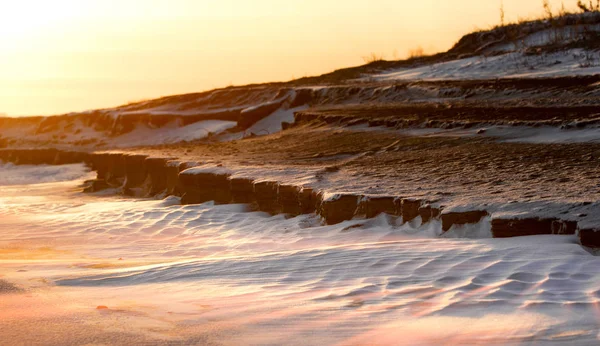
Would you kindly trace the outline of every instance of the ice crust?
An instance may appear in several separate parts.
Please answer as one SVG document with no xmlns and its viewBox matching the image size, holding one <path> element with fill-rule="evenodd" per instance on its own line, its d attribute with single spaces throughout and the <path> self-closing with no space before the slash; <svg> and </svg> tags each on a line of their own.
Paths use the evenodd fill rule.
<svg viewBox="0 0 600 346">
<path fill-rule="evenodd" d="M 249 211 L 245 205 L 178 205 L 175 197 L 164 200 L 139 200 L 85 195 L 73 192 L 79 181 L 26 186 L 0 186 L 0 248 L 11 249 L 16 243 L 24 253 L 38 254 L 40 245 L 46 246 L 44 263 L 17 259 L 0 263 L 0 274 L 36 295 L 49 294 L 44 302 L 15 298 L 22 302 L 29 301 L 42 317 L 55 311 L 80 321 L 97 321 L 89 312 L 101 304 L 108 307 L 102 318 L 80 333 L 91 333 L 99 326 L 108 332 L 126 328 L 138 338 L 150 337 L 184 343 L 215 338 L 212 321 L 220 320 L 218 339 L 223 344 L 258 343 L 381 344 L 401 340 L 421 344 L 438 344 L 446 339 L 461 343 L 522 343 L 551 344 L 564 342 L 590 344 L 598 341 L 597 307 L 600 296 L 600 260 L 580 247 L 573 236 L 537 236 L 508 239 L 485 239 L 487 222 L 455 228 L 440 239 L 437 221 L 416 228 L 412 223 L 401 225 L 385 215 L 369 220 L 353 220 L 325 227 L 314 214 L 290 218 Z M 2 176 L 24 174 L 30 167 L 1 167 Z M 42 309 L 54 297 L 51 292 L 60 292 L 60 303 L 52 310 Z M 43 341 L 45 327 L 21 336 Z M 60 325 L 67 318 L 49 318 L 44 326 Z M 11 321 L 13 327 L 32 321 L 23 316 Z M 51 284 L 43 287 L 35 278 L 42 276 Z M 7 299 L 0 300 L 3 311 L 8 311 Z M 6 327 L 7 319 L 1 319 L 0 327 Z M 80 179 L 85 179 L 85 171 L 80 170 Z"/>
</svg>

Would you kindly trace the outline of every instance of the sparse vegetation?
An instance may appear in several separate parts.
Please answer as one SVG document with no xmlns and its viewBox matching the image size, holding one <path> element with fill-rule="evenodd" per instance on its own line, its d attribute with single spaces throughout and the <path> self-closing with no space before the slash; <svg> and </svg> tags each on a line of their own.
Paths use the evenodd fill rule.
<svg viewBox="0 0 600 346">
<path fill-rule="evenodd" d="M 126 102 L 125 106 L 135 105 L 143 103 L 148 101 L 151 99 L 137 99 L 135 100 L 131 100 Z"/>
<path fill-rule="evenodd" d="M 384 55 L 382 54 L 377 54 L 373 52 L 366 56 L 364 56 L 362 57 L 363 61 L 367 64 L 384 61 Z"/>
<path fill-rule="evenodd" d="M 543 7 L 545 15 L 545 18 L 549 19 L 547 20 L 552 20 L 553 18 L 553 13 L 549 0 L 542 0 L 543 2 Z"/>
<path fill-rule="evenodd" d="M 559 11 L 559 17 L 562 17 L 569 13 L 568 12 L 566 9 L 564 2 L 561 2 L 561 9 Z"/>
<path fill-rule="evenodd" d="M 600 0 L 597 0 L 595 6 L 592 0 L 589 0 L 589 4 L 585 4 L 582 0 L 578 0 L 577 5 L 580 10 L 584 12 L 591 12 L 600 11 Z"/>
<path fill-rule="evenodd" d="M 500 1 L 499 14 L 500 24 L 490 29 L 495 29 L 516 24 L 520 25 L 528 22 L 532 22 L 542 20 L 560 20 L 566 16 L 575 14 L 575 12 L 568 11 L 563 1 L 559 10 L 558 11 L 554 11 L 549 0 L 542 0 L 543 15 L 536 17 L 519 17 L 517 21 L 511 23 L 506 21 L 506 12 L 503 0 Z M 600 0 L 589 0 L 589 2 L 578 0 L 576 4 L 577 8 L 582 12 L 600 12 Z M 480 30 L 472 30 L 475 32 Z"/>
<path fill-rule="evenodd" d="M 393 61 L 385 60 L 383 54 L 372 53 L 363 57 L 364 65 L 336 70 L 320 76 L 299 78 L 288 83 L 292 85 L 310 84 L 319 82 L 328 83 L 335 83 L 341 80 L 361 78 L 366 75 L 389 69 L 419 66 L 438 63 L 464 57 L 479 55 L 485 59 L 486 49 L 491 47 L 505 44 L 514 46 L 514 50 L 520 51 L 527 55 L 541 55 L 566 49 L 583 48 L 597 51 L 600 33 L 591 28 L 600 24 L 600 0 L 596 0 L 579 7 L 580 11 L 576 11 L 576 6 L 568 7 L 569 4 L 576 5 L 578 0 L 567 0 L 553 10 L 549 1 L 542 0 L 541 7 L 545 11 L 536 17 L 520 17 L 516 20 L 511 21 L 507 15 L 506 8 L 504 2 L 500 0 L 499 13 L 500 24 L 487 28 L 473 28 L 472 33 L 465 35 L 449 51 L 430 55 L 426 55 L 421 48 L 408 50 L 405 60 L 399 60 L 396 51 L 391 55 Z M 526 39 L 533 34 L 543 32 L 547 35 L 545 43 L 531 43 Z M 590 65 L 590 63 L 583 61 L 581 65 Z M 528 68 L 526 63 L 522 63 L 524 68 Z M 590 12 L 585 15 L 581 12 Z"/>
<path fill-rule="evenodd" d="M 416 47 L 416 48 L 409 50 L 409 59 L 413 59 L 418 58 L 425 56 L 424 49 L 420 46 Z"/>
<path fill-rule="evenodd" d="M 545 32 L 547 36 L 546 43 L 533 43 L 545 46 L 549 49 L 554 49 L 560 46 L 574 48 L 596 49 L 598 32 L 590 27 L 600 23 L 600 0 L 594 0 L 584 5 L 581 0 L 578 3 L 579 8 L 584 12 L 590 13 L 585 15 L 580 12 L 569 11 L 563 2 L 557 9 L 553 9 L 549 0 L 542 0 L 541 5 L 544 12 L 537 17 L 521 18 L 513 22 L 507 21 L 504 2 L 500 0 L 499 14 L 500 24 L 485 30 L 476 30 L 472 33 L 461 38 L 449 52 L 461 55 L 483 54 L 486 48 L 502 43 L 511 43 L 515 50 L 525 50 L 533 47 L 531 42 L 527 42 L 526 38 L 532 34 Z"/>
</svg>

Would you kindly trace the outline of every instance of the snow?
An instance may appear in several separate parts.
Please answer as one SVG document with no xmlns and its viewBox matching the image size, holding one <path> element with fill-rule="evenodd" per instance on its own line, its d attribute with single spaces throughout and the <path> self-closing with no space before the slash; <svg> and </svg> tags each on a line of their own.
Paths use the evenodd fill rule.
<svg viewBox="0 0 600 346">
<path fill-rule="evenodd" d="M 296 95 L 294 90 L 289 91 L 279 98 L 269 101 L 265 100 L 273 96 L 273 89 L 264 91 L 248 90 L 241 100 L 229 100 L 227 105 L 222 105 L 223 99 L 213 104 L 209 102 L 199 105 L 174 100 L 173 102 L 143 109 L 129 110 L 129 106 L 98 111 L 106 116 L 107 114 L 116 120 L 120 115 L 140 116 L 132 131 L 115 136 L 110 128 L 99 129 L 107 124 L 87 124 L 75 114 L 72 118 L 62 120 L 57 124 L 40 129 L 38 123 L 27 123 L 3 128 L 2 137 L 13 139 L 19 143 L 33 141 L 46 145 L 61 146 L 76 145 L 82 147 L 100 148 L 104 147 L 117 148 L 170 144 L 186 141 L 200 140 L 209 137 L 222 141 L 240 139 L 248 134 L 263 135 L 275 133 L 282 130 L 282 122 L 294 122 L 294 112 L 307 109 L 307 105 L 290 109 L 289 105 Z M 183 126 L 185 116 L 207 115 L 226 112 L 248 112 L 269 105 L 280 105 L 273 113 L 257 122 L 244 132 L 229 133 L 229 130 L 237 126 L 237 121 L 205 120 Z M 151 116 L 164 116 L 165 125 L 157 127 L 147 120 Z M 135 107 L 148 106 L 153 102 L 148 101 Z M 213 93 L 218 96 L 219 90 Z"/>
<path fill-rule="evenodd" d="M 517 50 L 522 47 L 541 47 L 554 44 L 558 41 L 565 45 L 576 41 L 585 38 L 586 33 L 596 32 L 600 32 L 600 25 L 585 25 L 567 26 L 560 28 L 554 28 L 538 31 L 523 38 L 510 43 L 494 45 L 485 50 L 487 54 L 501 52 L 509 52 Z"/>
<path fill-rule="evenodd" d="M 600 142 L 600 128 L 596 125 L 591 125 L 581 128 L 574 126 L 570 128 L 562 128 L 554 126 L 522 126 L 500 125 L 493 125 L 489 126 L 477 126 L 466 129 L 462 128 L 447 129 L 435 128 L 418 128 L 400 129 L 396 130 L 385 127 L 353 127 L 354 130 L 367 131 L 372 131 L 395 132 L 409 136 L 428 137 L 487 137 L 496 139 L 503 142 L 544 144 L 557 143 L 591 143 Z M 478 132 L 483 129 L 485 132 Z"/>
<path fill-rule="evenodd" d="M 312 189 L 320 193 L 324 201 L 334 201 L 345 195 L 380 197 L 390 196 L 423 201 L 434 199 L 430 206 L 441 208 L 444 213 L 470 211 L 487 211 L 493 218 L 556 218 L 575 221 L 583 228 L 600 228 L 600 214 L 592 210 L 595 203 L 590 207 L 587 202 L 595 200 L 595 191 L 579 192 L 562 197 L 558 196 L 550 198 L 547 196 L 561 192 L 539 191 L 531 190 L 529 185 L 515 184 L 515 188 L 525 189 L 533 195 L 525 199 L 513 191 L 508 191 L 504 194 L 493 194 L 489 187 L 476 191 L 469 185 L 456 186 L 446 190 L 449 187 L 440 187 L 433 183 L 429 186 L 412 184 L 400 184 L 396 183 L 382 184 L 380 178 L 364 176 L 359 172 L 344 170 L 326 175 L 322 174 L 323 166 L 305 167 L 297 167 L 270 165 L 240 165 L 228 164 L 224 166 L 207 165 L 191 168 L 186 172 L 223 174 L 233 178 L 243 178 L 258 182 L 266 181 Z M 500 140 L 515 140 L 514 135 Z M 582 177 L 573 177 L 574 181 Z M 560 190 L 560 184 L 555 188 Z M 349 157 L 349 161 L 356 157 Z M 444 190 L 445 194 L 438 194 Z M 520 140 L 527 139 L 523 136 Z"/>
<path fill-rule="evenodd" d="M 502 139 L 508 142 L 535 143 L 541 144 L 548 143 L 573 143 L 600 142 L 600 127 L 594 127 L 579 129 L 563 129 L 548 126 L 544 127 L 491 127 L 485 135 Z"/>
<path fill-rule="evenodd" d="M 560 52 L 528 56 L 521 52 L 514 52 L 491 57 L 479 56 L 456 60 L 415 68 L 407 68 L 395 70 L 379 74 L 371 75 L 368 79 L 379 81 L 406 80 L 452 80 L 465 79 L 470 80 L 504 78 L 526 78 L 555 77 L 581 75 L 591 75 L 600 74 L 600 52 L 585 51 L 579 48 Z M 588 64 L 592 66 L 585 67 Z"/>
<path fill-rule="evenodd" d="M 4 293 L 0 302 L 0 330 L 12 331 L 2 337 L 6 343 L 42 343 L 67 344 L 76 339 L 95 344 L 111 340 L 130 343 L 287 344 L 397 344 L 400 340 L 409 344 L 436 345 L 449 341 L 459 344 L 594 344 L 599 342 L 597 308 L 600 297 L 600 257 L 591 256 L 570 236 L 537 236 L 508 239 L 465 239 L 486 236 L 487 219 L 476 225 L 453 228 L 444 238 L 439 238 L 440 223 L 433 222 L 420 227 L 400 223 L 384 214 L 372 220 L 353 220 L 325 227 L 314 214 L 292 218 L 249 211 L 245 205 L 177 205 L 175 197 L 165 201 L 90 196 L 75 192 L 80 180 L 67 183 L 0 187 L 0 273 L 5 281 L 25 289 L 27 293 Z M 2 168 L 0 176 L 20 175 L 24 172 Z"/>
<path fill-rule="evenodd" d="M 232 121 L 210 120 L 200 121 L 182 127 L 175 118 L 161 128 L 153 128 L 139 123 L 131 132 L 117 136 L 111 136 L 106 132 L 100 131 L 83 124 L 78 118 L 72 123 L 73 127 L 67 131 L 64 130 L 65 122 L 55 130 L 38 134 L 36 126 L 23 126 L 7 128 L 2 131 L 2 136 L 7 138 L 24 139 L 34 139 L 41 142 L 55 140 L 59 137 L 67 143 L 71 143 L 80 147 L 101 143 L 112 148 L 122 148 L 136 146 L 170 144 L 185 141 L 191 141 L 203 139 L 209 136 L 221 133 L 236 126 L 238 122 Z"/>
<path fill-rule="evenodd" d="M 370 76 L 368 79 L 380 81 L 401 80 L 437 80 L 460 79 L 526 78 L 553 77 L 585 75 L 594 75 L 600 73 L 600 52 L 581 49 L 572 49 L 551 53 L 546 53 L 540 48 L 538 55 L 528 55 L 523 52 L 528 49 L 535 51 L 539 47 L 551 45 L 558 41 L 565 45 L 580 39 L 586 34 L 592 32 L 600 32 L 600 25 L 581 25 L 547 29 L 534 33 L 510 43 L 497 44 L 486 48 L 483 55 L 414 68 L 400 69 Z"/>
<path fill-rule="evenodd" d="M 156 145 L 198 140 L 208 137 L 210 135 L 219 133 L 234 127 L 238 124 L 232 121 L 207 120 L 198 122 L 182 127 L 180 127 L 175 123 L 156 129 L 152 129 L 145 127 L 139 126 L 131 132 L 111 139 L 111 143 L 116 147 L 125 147 L 143 145 Z"/>
<path fill-rule="evenodd" d="M 17 166 L 10 163 L 4 163 L 0 159 L 0 186 L 15 185 L 22 185 L 39 184 L 56 182 L 69 181 L 77 179 L 87 174 L 90 178 L 96 174 L 90 171 L 84 164 L 57 165 L 23 165 Z"/>
<path fill-rule="evenodd" d="M 204 174 L 225 175 L 230 175 L 234 172 L 232 170 L 225 167 L 212 165 L 200 165 L 195 167 L 189 168 L 181 172 L 180 174 L 194 175 L 199 174 Z"/>
<path fill-rule="evenodd" d="M 484 217 L 479 223 L 475 224 L 455 225 L 448 231 L 441 236 L 444 238 L 458 238 L 479 239 L 492 238 L 493 236 L 491 230 L 491 217 Z"/>
<path fill-rule="evenodd" d="M 147 115 L 145 114 L 154 115 L 179 116 L 189 116 L 206 115 L 217 114 L 226 112 L 241 111 L 247 107 L 241 106 L 226 107 L 211 109 L 196 109 L 196 108 L 181 110 L 180 108 L 179 110 L 180 104 L 167 104 L 162 106 L 153 108 L 143 109 L 132 111 L 125 111 L 115 110 L 113 113 L 116 115 L 133 115 L 138 114 Z"/>
<path fill-rule="evenodd" d="M 243 133 L 234 133 L 230 134 L 224 132 L 236 126 L 238 123 L 231 121 L 208 120 L 198 122 L 182 127 L 178 127 L 175 123 L 156 129 L 151 129 L 139 126 L 134 131 L 115 138 L 111 140 L 111 144 L 117 147 L 124 147 L 140 145 L 155 145 L 175 143 L 182 141 L 190 141 L 202 139 L 207 137 L 210 132 L 213 135 L 220 135 L 217 139 L 221 141 L 225 141 L 243 138 Z M 309 106 L 302 106 L 289 109 L 284 105 L 268 116 L 260 120 L 245 131 L 244 133 L 252 133 L 259 135 L 273 134 L 282 130 L 282 122 L 287 122 L 292 123 L 294 120 L 294 112 L 305 110 Z M 256 107 L 264 106 L 261 104 Z M 288 93 L 285 97 L 289 97 Z"/>
<path fill-rule="evenodd" d="M 338 200 L 344 196 L 343 194 L 328 192 L 324 192 L 322 198 L 323 201 L 326 202 L 333 202 Z"/>
<path fill-rule="evenodd" d="M 249 133 L 253 133 L 258 135 L 267 134 L 272 134 L 278 132 L 282 130 L 282 122 L 294 123 L 294 113 L 300 111 L 308 109 L 308 105 L 299 107 L 288 109 L 281 108 L 276 111 L 270 115 L 262 119 L 253 125 L 244 132 Z"/>
</svg>

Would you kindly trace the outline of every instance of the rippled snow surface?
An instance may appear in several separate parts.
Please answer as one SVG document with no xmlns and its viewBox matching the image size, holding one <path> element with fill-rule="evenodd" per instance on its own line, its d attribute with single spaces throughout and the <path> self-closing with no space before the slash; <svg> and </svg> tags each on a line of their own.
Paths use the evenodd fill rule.
<svg viewBox="0 0 600 346">
<path fill-rule="evenodd" d="M 81 179 L 90 175 L 82 166 L 74 165 L 52 170 L 48 167 L 0 166 L 0 306 L 0 336 L 10 343 L 69 344 L 99 343 L 120 344 L 224 344 L 228 345 L 359 344 L 597 344 L 599 339 L 600 259 L 589 254 L 571 236 L 542 236 L 505 239 L 451 239 L 438 237 L 440 224 L 434 223 L 417 228 L 383 216 L 370 220 L 356 220 L 325 227 L 314 214 L 291 218 L 247 211 L 246 205 L 211 205 L 179 206 L 176 197 L 160 201 L 79 194 Z M 44 176 L 42 184 L 16 185 L 19 176 L 37 177 Z M 24 178 L 20 183 L 34 183 Z"/>
</svg>

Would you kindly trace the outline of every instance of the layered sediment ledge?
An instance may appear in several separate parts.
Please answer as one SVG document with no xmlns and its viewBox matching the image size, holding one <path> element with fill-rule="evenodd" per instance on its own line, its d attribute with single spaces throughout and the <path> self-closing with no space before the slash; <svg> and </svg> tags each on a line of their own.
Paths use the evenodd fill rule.
<svg viewBox="0 0 600 346">
<path fill-rule="evenodd" d="M 445 210 L 431 201 L 400 196 L 370 196 L 354 194 L 331 194 L 304 186 L 282 184 L 276 181 L 266 181 L 235 177 L 229 169 L 219 166 L 210 167 L 202 166 L 195 162 L 188 162 L 165 157 L 152 157 L 122 153 L 91 153 L 50 149 L 2 149 L 0 153 L 0 160 L 14 164 L 49 165 L 84 163 L 97 173 L 97 179 L 88 182 L 85 192 L 94 192 L 108 188 L 115 188 L 119 193 L 137 197 L 164 197 L 172 195 L 181 197 L 181 204 L 196 204 L 214 200 L 215 204 L 243 203 L 251 205 L 252 209 L 273 214 L 283 213 L 295 216 L 305 214 L 316 213 L 328 224 L 335 224 L 355 218 L 373 218 L 383 212 L 405 223 L 410 221 L 415 227 L 432 221 L 441 223 L 442 232 L 447 232 L 456 227 L 478 223 L 487 218 L 491 221 L 491 234 L 497 238 L 547 234 L 568 235 L 577 234 L 582 245 L 592 248 L 600 248 L 600 229 L 579 227 L 576 221 L 548 218 L 529 217 L 525 218 L 494 217 L 486 210 L 469 210 L 459 211 Z"/>
<path fill-rule="evenodd" d="M 56 149 L 0 149 L 0 160 L 18 165 L 39 165 L 43 164 L 50 165 L 72 164 L 77 163 L 88 162 L 91 156 L 89 153 L 74 151 L 63 151 Z"/>
</svg>

